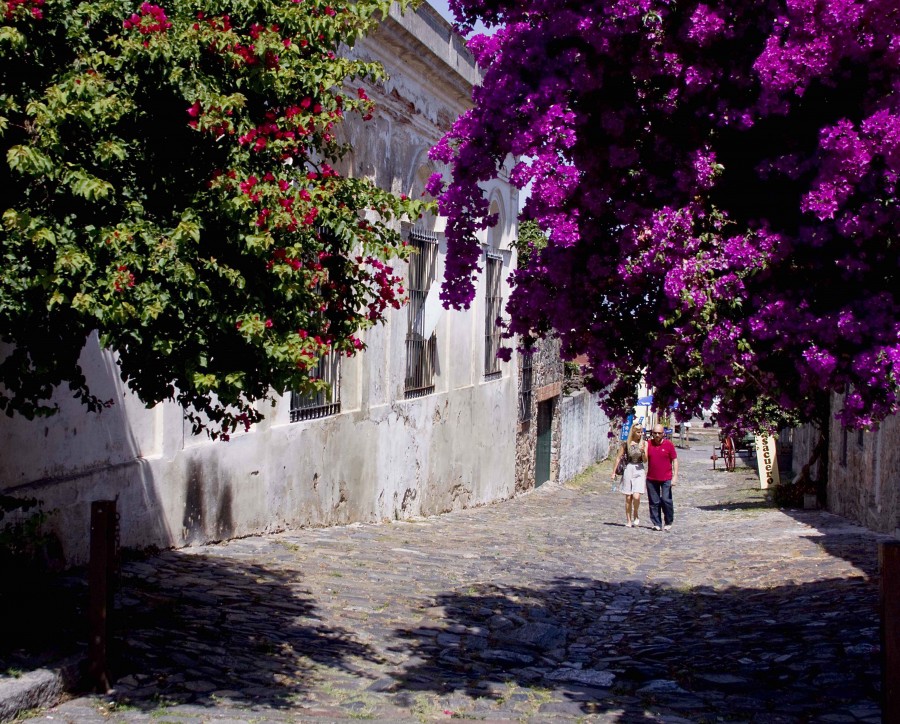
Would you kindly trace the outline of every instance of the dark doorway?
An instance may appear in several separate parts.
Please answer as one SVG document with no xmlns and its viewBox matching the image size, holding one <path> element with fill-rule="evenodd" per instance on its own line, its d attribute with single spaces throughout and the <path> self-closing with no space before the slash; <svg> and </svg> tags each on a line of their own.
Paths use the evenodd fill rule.
<svg viewBox="0 0 900 724">
<path fill-rule="evenodd" d="M 535 488 L 550 480 L 551 472 L 551 451 L 553 407 L 553 398 L 538 403 L 537 416 L 537 435 L 535 469 Z"/>
</svg>

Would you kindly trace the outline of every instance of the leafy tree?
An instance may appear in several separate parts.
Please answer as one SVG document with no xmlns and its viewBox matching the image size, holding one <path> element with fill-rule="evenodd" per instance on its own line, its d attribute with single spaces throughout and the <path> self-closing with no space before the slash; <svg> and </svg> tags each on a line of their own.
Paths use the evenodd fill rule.
<svg viewBox="0 0 900 724">
<path fill-rule="evenodd" d="M 518 235 L 513 245 L 517 253 L 517 264 L 521 266 L 546 246 L 547 242 L 546 234 L 542 231 L 536 222 L 532 220 L 524 220 L 518 226 Z"/>
<path fill-rule="evenodd" d="M 644 373 L 661 410 L 680 401 L 679 415 L 692 415 L 721 395 L 720 423 L 754 428 L 790 419 L 820 419 L 832 392 L 847 392 L 841 419 L 852 426 L 870 426 L 897 410 L 900 354 L 897 180 L 900 160 L 900 6 L 890 0 L 450 0 L 463 27 L 479 19 L 497 32 L 468 42 L 486 76 L 474 94 L 474 106 L 431 153 L 452 166 L 452 177 L 445 187 L 436 176 L 429 187 L 448 216 L 448 257 L 443 299 L 450 307 L 466 306 L 472 298 L 478 254 L 475 232 L 493 222 L 479 184 L 495 176 L 509 153 L 519 159 L 511 178 L 520 187 L 533 184 L 523 215 L 548 233 L 548 246 L 516 272 L 507 334 L 558 334 L 566 357 L 588 354 L 592 384 L 609 414 L 623 414 L 633 402 L 637 381 Z"/>
<path fill-rule="evenodd" d="M 64 383 L 91 408 L 99 407 L 77 362 L 87 335 L 96 330 L 103 346 L 115 350 L 123 381 L 148 405 L 172 399 L 184 406 L 197 431 L 207 426 L 214 438 L 262 418 L 254 403 L 287 389 L 315 390 L 325 384 L 311 375 L 318 358 L 329 351 L 350 356 L 363 347 L 356 333 L 383 320 L 385 308 L 400 306 L 405 292 L 389 261 L 407 254 L 394 222 L 403 215 L 416 219 L 425 203 L 391 195 L 367 180 L 344 177 L 333 166 L 349 149 L 339 142 L 339 126 L 348 113 L 370 118 L 373 106 L 359 82 L 383 77 L 381 66 L 341 56 L 341 50 L 375 27 L 390 6 L 387 0 L 179 0 L 165 6 L 121 0 L 8 0 L 0 5 L 0 168 L 3 274 L 0 284 L 0 409 L 30 417 L 54 412 L 50 397 Z"/>
</svg>

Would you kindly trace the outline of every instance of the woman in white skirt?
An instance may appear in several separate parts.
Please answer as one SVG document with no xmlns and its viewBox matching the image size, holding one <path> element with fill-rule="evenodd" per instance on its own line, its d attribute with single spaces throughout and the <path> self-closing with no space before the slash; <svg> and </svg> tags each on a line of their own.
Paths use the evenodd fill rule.
<svg viewBox="0 0 900 724">
<path fill-rule="evenodd" d="M 626 527 L 639 526 L 639 510 L 641 497 L 646 491 L 646 473 L 647 449 L 640 425 L 632 425 L 626 441 L 621 444 L 613 469 L 613 477 L 621 459 L 625 456 L 626 463 L 622 477 L 620 491 L 625 495 Z"/>
</svg>

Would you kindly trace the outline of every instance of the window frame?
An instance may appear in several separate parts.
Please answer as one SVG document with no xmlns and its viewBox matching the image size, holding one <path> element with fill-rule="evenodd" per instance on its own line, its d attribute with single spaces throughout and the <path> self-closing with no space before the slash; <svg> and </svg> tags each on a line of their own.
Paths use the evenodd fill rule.
<svg viewBox="0 0 900 724">
<path fill-rule="evenodd" d="M 502 376 L 501 360 L 497 356 L 501 346 L 502 331 L 496 322 L 502 313 L 502 286 L 503 256 L 495 251 L 488 249 L 485 254 L 485 270 L 484 274 L 485 284 L 484 306 L 485 312 L 484 358 L 484 376 L 486 380 L 496 379 Z"/>
<path fill-rule="evenodd" d="M 521 383 L 519 391 L 519 422 L 523 424 L 530 424 L 531 416 L 531 411 L 533 400 L 533 354 L 521 354 L 522 359 L 521 376 Z"/>
<path fill-rule="evenodd" d="M 341 399 L 340 390 L 342 375 L 342 357 L 339 352 L 332 349 L 317 360 L 315 368 L 311 370 L 310 377 L 323 380 L 329 384 L 324 390 L 305 392 L 292 391 L 290 403 L 290 422 L 295 422 L 332 416 L 341 412 Z M 326 242 L 334 242 L 333 233 L 319 226 L 318 232 Z M 320 274 L 320 280 L 313 290 L 316 295 L 321 293 L 323 277 L 327 277 L 327 270 Z"/>
<path fill-rule="evenodd" d="M 341 403 L 340 390 L 342 371 L 342 357 L 336 351 L 332 350 L 321 357 L 317 362 L 314 373 L 310 376 L 327 382 L 330 386 L 316 392 L 300 393 L 296 391 L 291 392 L 290 422 L 295 422 L 332 416 L 341 412 Z"/>
<path fill-rule="evenodd" d="M 439 246 L 437 234 L 415 226 L 408 234 L 408 242 L 415 252 L 410 256 L 407 277 L 407 291 L 409 296 L 407 324 L 407 332 L 405 341 L 406 353 L 404 387 L 404 395 L 407 399 L 425 396 L 433 393 L 435 389 L 434 381 L 437 353 L 437 338 L 435 329 L 428 339 L 424 339 L 424 310 L 429 291 L 437 277 L 437 267 Z"/>
</svg>

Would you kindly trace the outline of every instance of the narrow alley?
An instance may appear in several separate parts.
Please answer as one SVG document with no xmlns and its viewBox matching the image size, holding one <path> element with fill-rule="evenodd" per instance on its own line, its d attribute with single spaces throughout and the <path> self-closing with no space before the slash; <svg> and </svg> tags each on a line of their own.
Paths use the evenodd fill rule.
<svg viewBox="0 0 900 724">
<path fill-rule="evenodd" d="M 167 553 L 126 566 L 118 613 L 122 636 L 120 671 L 114 697 L 78 697 L 38 715 L 34 722 L 272 722 L 326 720 L 434 721 L 452 718 L 495 721 L 679 721 L 828 722 L 879 721 L 879 635 L 876 569 L 879 536 L 824 511 L 779 511 L 766 502 L 753 469 L 744 464 L 732 473 L 712 469 L 713 431 L 694 428 L 690 450 L 680 449 L 681 479 L 675 490 L 676 520 L 671 532 L 653 532 L 644 511 L 639 529 L 625 527 L 623 497 L 610 489 L 608 461 L 566 486 L 546 485 L 516 500 L 412 522 L 302 530 Z"/>
</svg>

